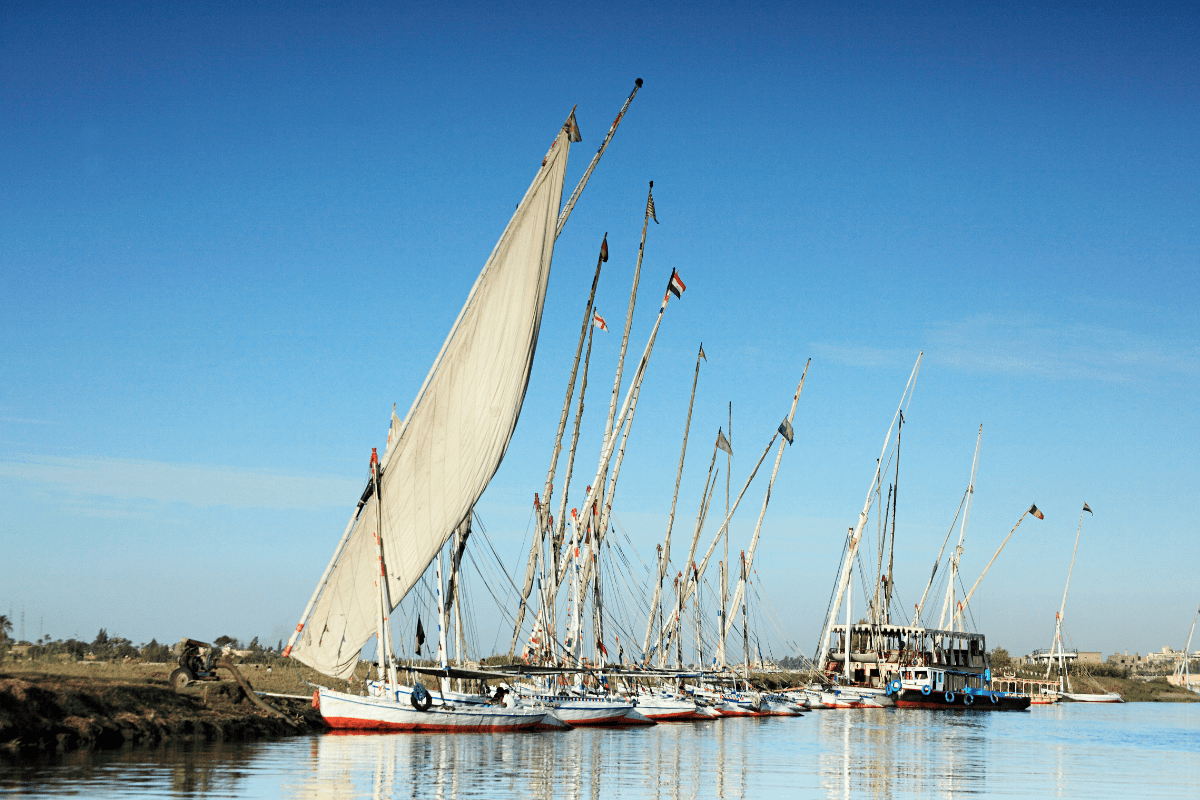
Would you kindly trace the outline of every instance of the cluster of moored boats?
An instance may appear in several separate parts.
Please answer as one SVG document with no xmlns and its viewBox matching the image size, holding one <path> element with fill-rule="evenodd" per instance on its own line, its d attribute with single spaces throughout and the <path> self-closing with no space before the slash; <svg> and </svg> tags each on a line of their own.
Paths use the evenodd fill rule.
<svg viewBox="0 0 1200 800">
<path fill-rule="evenodd" d="M 368 482 L 284 652 L 330 677 L 353 681 L 366 642 L 375 638 L 376 677 L 352 692 L 317 687 L 312 700 L 333 728 L 426 731 L 505 731 L 716 720 L 728 717 L 798 716 L 809 710 L 897 707 L 1008 710 L 1028 708 L 1034 698 L 993 680 L 983 634 L 965 631 L 963 613 L 979 582 L 959 601 L 954 595 L 979 453 L 977 441 L 970 482 L 912 619 L 902 622 L 891 589 L 900 434 L 919 370 L 919 355 L 884 443 L 862 511 L 851 530 L 807 684 L 776 692 L 758 691 L 749 684 L 750 646 L 746 602 L 761 525 L 785 448 L 794 440 L 793 423 L 807 365 L 786 414 L 732 504 L 730 498 L 731 434 L 718 430 L 688 553 L 671 585 L 671 536 L 704 346 L 699 348 L 667 531 L 658 556 L 640 656 L 607 662 L 599 574 L 621 465 L 646 370 L 670 299 L 683 297 L 684 281 L 673 269 L 650 335 L 620 404 L 624 365 L 650 219 L 657 220 L 651 186 L 597 472 L 577 507 L 567 512 L 594 333 L 608 326 L 593 305 L 602 266 L 608 259 L 607 236 L 601 245 L 544 488 L 534 499 L 535 530 L 508 656 L 514 656 L 528 609 L 533 620 L 520 661 L 504 666 L 466 668 L 449 663 L 447 633 L 462 637 L 460 564 L 472 532 L 474 507 L 500 463 L 521 411 L 538 338 L 555 241 L 638 90 L 640 78 L 571 196 L 562 200 L 568 151 L 580 137 L 573 110 L 547 151 L 526 194 L 488 259 L 407 415 L 393 413 L 383 456 L 372 450 Z M 438 660 L 435 667 L 397 664 L 390 615 L 430 569 L 435 570 Z M 696 665 L 708 664 L 701 635 L 700 587 L 722 537 L 715 655 L 711 669 L 683 665 L 684 617 L 695 607 Z M 754 532 L 736 575 L 730 570 L 728 524 L 775 442 L 779 447 Z M 718 450 L 726 453 L 726 511 L 719 529 L 700 557 L 700 538 L 716 487 Z M 922 622 L 950 536 L 961 516 L 958 544 L 945 563 L 946 594 L 936 626 Z M 738 675 L 727 667 L 725 645 L 734 627 L 738 609 L 746 662 Z M 852 587 L 857 568 L 859 585 L 873 585 L 862 620 L 852 623 Z M 862 548 L 873 508 L 880 517 L 874 552 Z M 558 461 L 564 449 L 568 457 L 556 515 L 553 510 Z M 569 444 L 563 442 L 572 407 L 577 408 Z M 449 543 L 449 578 L 443 578 L 443 551 Z M 1016 522 L 1042 513 L 1034 505 Z M 590 602 L 593 619 L 585 621 L 583 609 Z M 876 564 L 868 581 L 863 562 Z M 582 383 L 574 403 L 582 355 Z M 585 659 L 582 642 L 595 643 Z M 427 689 L 416 675 L 434 679 Z"/>
</svg>

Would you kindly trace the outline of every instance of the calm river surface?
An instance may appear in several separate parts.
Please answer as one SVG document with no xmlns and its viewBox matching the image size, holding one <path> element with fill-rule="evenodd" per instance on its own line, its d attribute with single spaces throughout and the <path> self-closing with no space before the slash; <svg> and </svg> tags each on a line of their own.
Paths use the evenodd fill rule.
<svg viewBox="0 0 1200 800">
<path fill-rule="evenodd" d="M 796 719 L 729 719 L 715 722 L 664 724 L 652 728 L 510 735 L 328 735 L 265 743 L 215 745 L 55 757 L 34 763 L 0 761 L 0 794 L 19 797 L 380 798 L 687 798 L 845 797 L 886 798 L 977 796 L 998 797 L 1196 797 L 1200 789 L 1200 704 L 1133 704 L 1114 706 L 1071 704 L 1017 713 L 909 710 L 817 711 Z"/>
</svg>

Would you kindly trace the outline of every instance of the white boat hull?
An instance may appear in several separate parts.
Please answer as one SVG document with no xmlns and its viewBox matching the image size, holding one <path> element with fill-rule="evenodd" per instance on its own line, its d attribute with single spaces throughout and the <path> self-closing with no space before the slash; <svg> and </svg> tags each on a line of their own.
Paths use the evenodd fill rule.
<svg viewBox="0 0 1200 800">
<path fill-rule="evenodd" d="M 635 708 L 632 702 L 611 700 L 606 698 L 594 698 L 562 697 L 554 695 L 521 696 L 522 705 L 528 707 L 536 703 L 549 708 L 559 720 L 573 727 L 600 725 L 636 724 L 638 720 L 632 719 L 627 723 L 622 720 Z"/>
<path fill-rule="evenodd" d="M 695 719 L 697 715 L 697 706 L 694 700 L 651 695 L 640 695 L 634 700 L 637 712 L 655 722 L 676 721 L 686 721 Z"/>
<path fill-rule="evenodd" d="M 1074 702 L 1103 703 L 1123 703 L 1124 701 L 1121 695 L 1116 693 L 1094 694 L 1063 693 L 1062 697 Z"/>
<path fill-rule="evenodd" d="M 321 688 L 318 691 L 319 710 L 326 723 L 333 729 L 427 732 L 491 732 L 532 730 L 541 727 L 547 714 L 545 709 L 494 706 L 448 707 L 433 707 L 424 712 L 389 698 L 352 695 Z"/>
</svg>

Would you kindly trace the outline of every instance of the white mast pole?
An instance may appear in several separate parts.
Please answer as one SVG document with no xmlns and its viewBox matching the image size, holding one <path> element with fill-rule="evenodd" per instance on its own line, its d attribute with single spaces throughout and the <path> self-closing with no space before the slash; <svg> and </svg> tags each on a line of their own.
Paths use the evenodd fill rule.
<svg viewBox="0 0 1200 800">
<path fill-rule="evenodd" d="M 720 573 L 721 601 L 718 646 L 718 660 L 722 670 L 727 669 L 727 626 L 729 606 L 728 577 L 729 566 L 728 551 L 728 544 L 729 534 L 726 526 L 723 542 L 723 560 L 719 563 Z M 727 468 L 725 502 L 726 516 L 729 512 L 732 436 L 732 405 L 731 400 L 728 405 L 728 433 L 729 451 L 727 451 Z"/>
<path fill-rule="evenodd" d="M 577 409 L 575 417 L 571 445 L 569 451 L 562 495 L 560 499 L 559 517 L 556 530 L 550 544 L 550 572 L 552 581 L 547 588 L 551 603 L 556 599 L 559 586 L 561 570 L 559 563 L 562 545 L 565 535 L 569 487 L 573 474 L 573 468 L 579 438 L 590 363 L 590 356 L 595 327 L 594 316 L 588 331 L 588 343 L 584 361 L 584 366 Z"/>
<path fill-rule="evenodd" d="M 748 685 L 750 673 L 750 650 L 748 628 L 748 616 L 745 595 L 740 595 L 734 602 L 735 608 L 740 603 L 743 631 L 744 656 L 743 671 L 743 679 Z M 747 564 L 745 552 L 743 550 L 740 555 L 741 570 L 739 581 L 740 587 L 745 585 L 747 574 Z"/>
<path fill-rule="evenodd" d="M 389 636 L 389 622 L 388 617 L 391 607 L 389 594 L 387 573 L 382 546 L 380 505 L 379 466 L 376 448 L 372 448 L 372 453 L 370 465 L 376 503 L 376 524 L 374 534 L 379 573 L 376 579 L 378 589 L 379 609 L 377 617 L 378 667 L 378 680 L 387 687 L 396 683 L 394 665 L 390 663 L 391 648 Z"/>
<path fill-rule="evenodd" d="M 635 87 L 628 97 L 604 138 L 599 148 L 561 212 L 556 226 L 555 239 L 559 236 L 587 182 L 609 143 L 634 97 L 643 84 L 642 78 L 638 78 L 635 82 Z"/>
<path fill-rule="evenodd" d="M 1056 624 L 1055 641 L 1058 647 L 1060 664 L 1060 671 L 1064 669 L 1062 652 L 1061 629 L 1061 624 L 1065 611 L 1065 604 L 1073 571 L 1074 562 L 1076 558 L 1078 545 L 1081 533 L 1082 519 L 1085 511 L 1081 510 L 1077 531 L 1077 535 L 1074 546 L 1063 597 L 1060 607 L 1060 610 L 1056 616 Z M 1050 666 L 1048 662 L 1047 679 L 1049 676 Z"/>
<path fill-rule="evenodd" d="M 531 547 L 526 574 L 514 628 L 514 634 L 509 653 L 511 658 L 519 638 L 528 599 L 531 593 L 538 560 L 542 550 L 542 543 L 545 538 L 557 461 L 562 449 L 562 440 L 569 414 L 582 351 L 593 319 L 594 300 L 603 263 L 607 260 L 606 233 L 601 246 L 586 308 L 585 314 L 557 430 L 551 459 L 543 491 L 542 500 L 538 507 L 536 531 Z"/>
<path fill-rule="evenodd" d="M 736 608 L 744 595 L 748 573 L 753 569 L 754 556 L 762 525 L 771 495 L 772 487 L 777 475 L 781 460 L 787 440 L 781 439 L 772 473 L 754 531 L 748 552 L 743 552 L 742 557 L 746 562 L 731 605 Z M 787 427 L 791 426 L 804 383 L 808 367 L 812 363 L 810 358 L 803 372 L 788 415 L 786 419 Z M 727 624 L 726 633 L 731 629 L 731 624 Z"/>
<path fill-rule="evenodd" d="M 973 498 L 977 465 L 979 456 L 982 428 L 981 423 L 977 437 L 977 444 L 971 472 L 971 477 L 966 496 L 963 516 L 960 529 L 960 537 L 954 552 L 952 553 L 950 566 L 951 570 L 948 583 L 946 596 L 937 629 L 943 629 L 948 611 L 953 605 L 953 600 L 955 593 L 955 585 L 958 575 L 958 569 L 963 549 L 963 544 L 971 505 Z"/>
<path fill-rule="evenodd" d="M 701 358 L 704 353 L 702 343 L 697 357 L 683 440 L 672 501 L 667 530 L 658 565 L 658 578 L 651 601 L 643 647 L 643 652 L 648 648 L 654 619 L 660 599 L 670 553 L 670 543 L 679 490 L 687 447 Z"/>
<path fill-rule="evenodd" d="M 625 396 L 621 409 L 616 418 L 615 429 L 619 430 L 624 425 L 632 403 L 635 402 L 641 379 L 644 375 L 671 293 L 669 290 L 665 295 L 652 331 L 638 366 L 634 379 Z M 596 476 L 588 490 L 586 502 L 589 506 L 601 497 L 604 488 L 603 483 L 615 445 L 615 435 L 607 438 L 601 454 Z"/>
<path fill-rule="evenodd" d="M 1030 509 L 1025 511 L 1021 516 L 1010 532 L 1006 537 L 981 574 L 965 597 L 963 601 L 957 605 L 954 622 L 959 623 L 964 609 L 968 604 L 975 591 L 985 575 L 1013 534 L 1027 515 L 1037 507 L 1033 504 Z"/>
<path fill-rule="evenodd" d="M 447 657 L 448 653 L 446 632 L 447 624 L 445 601 L 446 586 L 443 582 L 442 561 L 442 553 L 439 549 L 436 559 L 436 574 L 437 590 L 436 594 L 438 618 L 438 656 L 439 666 L 443 671 L 448 669 L 448 662 Z M 441 676 L 439 683 L 440 689 L 443 695 L 449 691 L 449 677 Z"/>
<path fill-rule="evenodd" d="M 692 592 L 698 584 L 706 569 L 712 555 L 720 541 L 748 488 L 769 452 L 779 434 L 776 432 L 768 443 L 742 488 L 720 528 L 711 542 L 697 571 L 694 581 L 689 583 L 685 587 L 684 603 L 690 597 Z M 673 614 L 669 628 L 674 625 L 675 620 Z"/>
<path fill-rule="evenodd" d="M 846 602 L 845 651 L 844 670 L 846 685 L 850 685 L 852 676 L 851 669 L 851 636 L 852 614 L 852 581 L 847 583 Z"/>
<path fill-rule="evenodd" d="M 851 530 L 846 555 L 842 567 L 834 602 L 831 608 L 823 629 L 820 648 L 813 663 L 818 665 L 828 652 L 830 633 L 849 583 L 850 569 L 865 527 L 883 466 L 883 458 L 887 451 L 892 431 L 896 426 L 897 420 L 905 407 L 905 399 L 911 400 L 911 392 L 914 388 L 923 355 L 921 350 L 916 361 L 896 412 L 889 428 L 865 502 L 856 526 Z"/>
</svg>

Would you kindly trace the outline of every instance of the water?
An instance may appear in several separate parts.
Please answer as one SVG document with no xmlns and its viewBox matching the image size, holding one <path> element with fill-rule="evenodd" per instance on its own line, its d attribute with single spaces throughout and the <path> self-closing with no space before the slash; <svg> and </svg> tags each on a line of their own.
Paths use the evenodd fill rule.
<svg viewBox="0 0 1200 800">
<path fill-rule="evenodd" d="M 733 719 L 620 730 L 578 730 L 564 733 L 429 735 L 327 735 L 251 744 L 219 744 L 95 754 L 79 753 L 29 762 L 0 761 L 0 793 L 19 797 L 352 798 L 711 798 L 824 797 L 830 798 L 991 797 L 1194 797 L 1200 782 L 1200 704 L 1135 704 L 1108 706 L 1069 704 L 1018 713 L 905 710 L 817 711 L 800 718 Z"/>
</svg>

